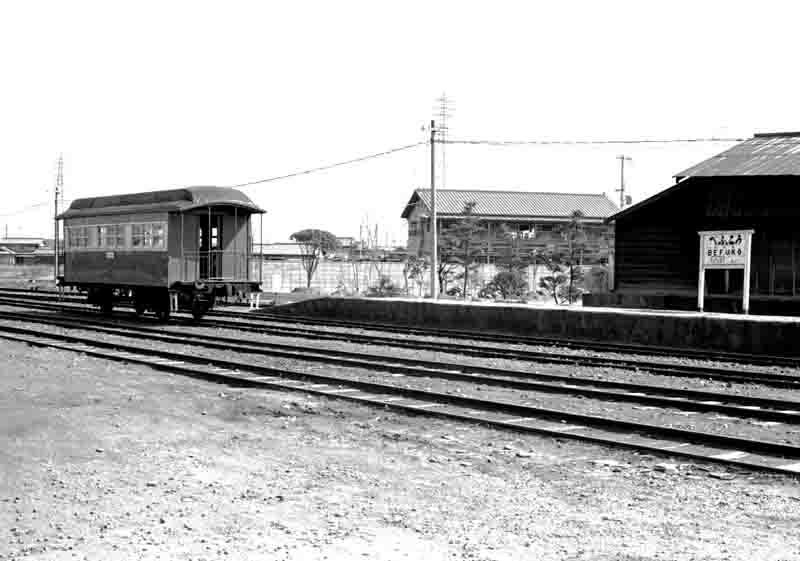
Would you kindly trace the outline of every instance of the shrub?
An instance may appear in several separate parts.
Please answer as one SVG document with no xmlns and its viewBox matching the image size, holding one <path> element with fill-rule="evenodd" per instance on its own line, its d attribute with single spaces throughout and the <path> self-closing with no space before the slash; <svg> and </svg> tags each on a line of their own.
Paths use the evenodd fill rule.
<svg viewBox="0 0 800 561">
<path fill-rule="evenodd" d="M 393 280 L 388 275 L 382 275 L 379 280 L 377 286 L 373 286 L 368 289 L 367 296 L 396 296 L 402 294 L 402 289 L 394 284 Z"/>
<path fill-rule="evenodd" d="M 500 298 L 504 299 L 515 298 L 520 298 L 526 294 L 527 290 L 527 281 L 525 273 L 517 269 L 504 271 L 497 272 L 492 280 L 481 289 L 479 296 L 485 298 Z"/>
</svg>

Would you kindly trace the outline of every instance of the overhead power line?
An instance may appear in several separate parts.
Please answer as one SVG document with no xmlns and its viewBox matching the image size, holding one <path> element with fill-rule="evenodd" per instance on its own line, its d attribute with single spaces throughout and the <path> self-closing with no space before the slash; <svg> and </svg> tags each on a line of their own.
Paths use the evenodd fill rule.
<svg viewBox="0 0 800 561">
<path fill-rule="evenodd" d="M 498 146 L 553 145 L 600 145 L 665 144 L 688 143 L 729 142 L 744 142 L 746 138 L 726 138 L 718 137 L 696 138 L 648 139 L 616 139 L 594 140 L 529 140 L 523 141 L 476 139 L 449 139 L 441 137 L 433 141 L 438 144 L 452 144 Z M 231 185 L 229 187 L 238 188 L 267 183 L 327 170 L 393 154 L 431 143 L 428 140 L 394 148 L 387 150 L 351 159 L 278 176 Z"/>
<path fill-rule="evenodd" d="M 437 140 L 437 143 L 448 144 L 464 144 L 498 146 L 533 145 L 599 145 L 622 144 L 651 144 L 684 143 L 723 142 L 742 142 L 748 139 L 740 138 L 722 138 L 710 137 L 708 138 L 659 139 L 622 139 L 600 140 L 540 140 L 518 141 L 490 140 L 457 139 Z"/>
<path fill-rule="evenodd" d="M 427 142 L 419 142 L 407 145 L 379 152 L 344 161 L 317 167 L 284 175 L 267 178 L 229 186 L 236 188 L 276 181 L 289 178 L 312 173 L 326 170 L 341 166 L 347 165 L 385 156 L 410 149 L 422 145 L 427 144 Z"/>
<path fill-rule="evenodd" d="M 32 204 L 12 212 L 0 213 L 0 216 L 4 217 L 20 215 L 25 213 L 31 210 L 50 204 L 50 200 L 38 203 Z"/>
</svg>

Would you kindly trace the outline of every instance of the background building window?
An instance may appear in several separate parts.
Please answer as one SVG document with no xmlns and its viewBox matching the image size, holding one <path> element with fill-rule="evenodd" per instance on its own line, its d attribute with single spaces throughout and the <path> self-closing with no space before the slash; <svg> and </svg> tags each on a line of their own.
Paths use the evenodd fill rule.
<svg viewBox="0 0 800 561">
<path fill-rule="evenodd" d="M 536 234 L 535 232 L 535 228 L 534 224 L 519 224 L 519 237 L 522 239 L 534 239 Z"/>
</svg>

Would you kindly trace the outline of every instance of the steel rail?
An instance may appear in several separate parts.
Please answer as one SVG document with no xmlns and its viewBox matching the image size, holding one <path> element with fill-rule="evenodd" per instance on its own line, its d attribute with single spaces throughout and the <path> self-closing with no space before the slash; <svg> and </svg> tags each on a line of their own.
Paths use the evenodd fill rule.
<svg viewBox="0 0 800 561">
<path fill-rule="evenodd" d="M 579 395 L 590 398 L 630 402 L 694 411 L 712 411 L 770 421 L 800 423 L 800 401 L 745 396 L 723 392 L 711 392 L 553 374 L 548 374 L 464 364 L 328 349 L 310 349 L 306 346 L 258 341 L 246 341 L 228 337 L 190 333 L 176 333 L 160 329 L 116 324 L 79 318 L 80 323 L 71 322 L 67 319 L 46 317 L 26 313 L 0 311 L 0 320 L 23 321 L 69 329 L 78 329 L 125 337 L 144 335 L 152 341 L 276 357 L 398 373 L 419 377 L 433 377 L 455 381 L 521 390 L 570 395 Z"/>
<path fill-rule="evenodd" d="M 800 357 L 792 357 L 772 355 L 760 355 L 712 350 L 701 350 L 688 348 L 603 342 L 589 339 L 561 338 L 525 335 L 514 335 L 443 328 L 408 326 L 378 322 L 368 322 L 301 315 L 289 315 L 289 312 L 261 311 L 254 312 L 246 311 L 236 312 L 232 311 L 210 310 L 205 317 L 232 318 L 254 321 L 316 325 L 389 332 L 430 337 L 482 341 L 496 343 L 519 345 L 552 346 L 574 349 L 584 349 L 598 352 L 625 353 L 688 358 L 699 360 L 714 360 L 755 365 L 780 366 L 795 368 L 800 367 Z M 0 292 L 18 292 L 32 295 L 47 294 L 36 298 L 47 300 L 58 300 L 54 293 L 21 289 L 0 288 Z M 86 301 L 83 297 L 68 296 L 68 302 L 80 303 Z"/>
<path fill-rule="evenodd" d="M 471 422 L 503 429 L 585 441 L 593 443 L 683 457 L 796 476 L 800 475 L 800 462 L 790 461 L 800 458 L 800 447 L 791 445 L 646 424 L 599 416 L 573 413 L 505 402 L 485 400 L 429 391 L 286 370 L 216 359 L 201 358 L 186 354 L 99 341 L 66 335 L 45 335 L 29 329 L 13 328 L 12 333 L 0 330 L 0 337 L 40 347 L 49 347 L 105 359 L 144 365 L 197 378 L 243 386 L 304 392 L 327 397 L 343 399 L 413 413 Z M 581 425 L 571 425 L 567 423 L 585 423 Z"/>
<path fill-rule="evenodd" d="M 745 383 L 752 383 L 777 387 L 794 387 L 800 378 L 790 375 L 756 371 L 735 370 L 718 367 L 691 365 L 672 365 L 661 362 L 651 362 L 639 359 L 628 359 L 574 355 L 566 355 L 548 352 L 519 350 L 505 350 L 491 347 L 411 339 L 400 339 L 388 337 L 286 327 L 275 328 L 238 321 L 204 321 L 200 326 L 260 333 L 286 337 L 298 337 L 325 340 L 345 341 L 355 343 L 459 354 L 482 358 L 495 358 L 543 363 L 626 369 L 676 377 L 700 377 Z M 81 308 L 42 303 L 25 303 L 26 306 L 44 309 L 80 310 Z M 22 305 L 0 298 L 0 304 Z M 184 324 L 194 324 L 185 319 Z"/>
</svg>

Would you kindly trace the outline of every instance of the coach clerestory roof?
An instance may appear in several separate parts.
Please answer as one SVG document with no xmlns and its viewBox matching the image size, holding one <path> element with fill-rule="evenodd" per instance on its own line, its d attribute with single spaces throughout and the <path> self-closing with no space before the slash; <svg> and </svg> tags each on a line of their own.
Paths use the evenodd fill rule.
<svg viewBox="0 0 800 561">
<path fill-rule="evenodd" d="M 149 212 L 185 212 L 201 208 L 218 206 L 235 207 L 253 213 L 264 213 L 265 211 L 253 203 L 250 198 L 240 191 L 232 188 L 207 186 L 199 186 L 176 189 L 77 199 L 73 201 L 68 210 L 59 215 L 59 219 L 103 215 L 126 214 Z"/>
</svg>

